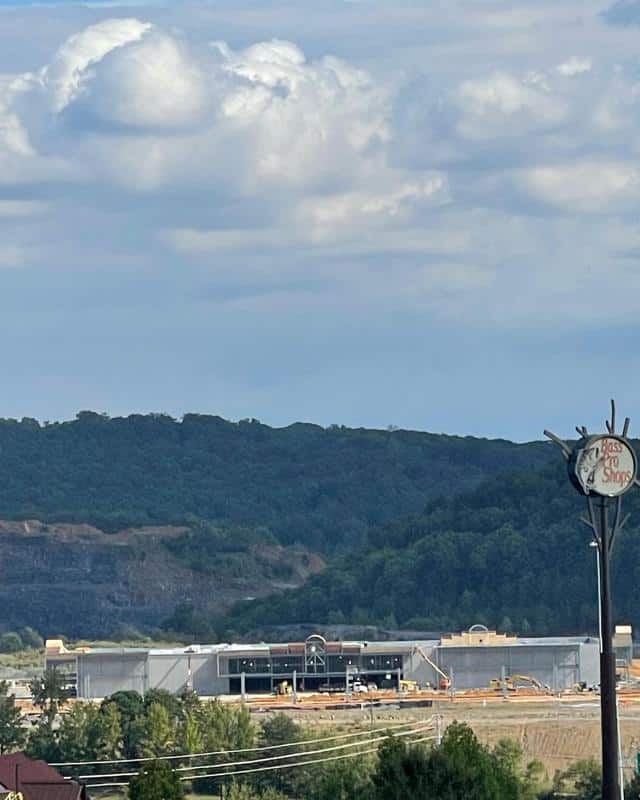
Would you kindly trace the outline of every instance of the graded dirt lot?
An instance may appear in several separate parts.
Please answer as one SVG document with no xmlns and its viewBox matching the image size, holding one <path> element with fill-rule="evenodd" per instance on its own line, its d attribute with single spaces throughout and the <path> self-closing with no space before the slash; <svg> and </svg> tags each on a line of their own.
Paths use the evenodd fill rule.
<svg viewBox="0 0 640 800">
<path fill-rule="evenodd" d="M 577 695 L 562 698 L 495 698 L 484 701 L 467 701 L 462 699 L 435 701 L 432 708 L 411 709 L 392 706 L 329 711 L 298 710 L 292 713 L 295 719 L 311 727 L 333 725 L 374 726 L 378 728 L 412 720 L 423 721 L 435 714 L 442 714 L 444 727 L 455 720 L 468 723 L 482 742 L 493 744 L 505 737 L 517 741 L 523 749 L 525 761 L 541 760 L 550 778 L 576 760 L 587 758 L 600 759 L 600 716 L 599 695 Z M 621 696 L 619 710 L 622 747 L 628 778 L 632 774 L 635 763 L 636 753 L 640 748 L 640 696 L 627 699 Z"/>
</svg>

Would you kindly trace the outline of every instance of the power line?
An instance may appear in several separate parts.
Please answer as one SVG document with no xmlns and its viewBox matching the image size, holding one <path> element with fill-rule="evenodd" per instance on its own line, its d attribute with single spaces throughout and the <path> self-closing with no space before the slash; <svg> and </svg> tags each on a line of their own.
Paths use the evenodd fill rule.
<svg viewBox="0 0 640 800">
<path fill-rule="evenodd" d="M 314 759 L 306 761 L 297 762 L 293 764 L 275 765 L 244 770 L 236 770 L 231 773 L 216 773 L 186 777 L 181 777 L 180 780 L 193 780 L 203 778 L 213 778 L 239 775 L 259 772 L 263 772 L 297 767 L 359 756 L 377 752 L 378 748 L 376 747 L 354 753 L 342 754 L 321 759 Z M 426 741 L 435 739 L 435 736 L 429 736 L 410 741 L 410 744 L 415 744 Z"/>
<path fill-rule="evenodd" d="M 344 754 L 324 758 L 298 762 L 291 764 L 281 764 L 245 770 L 237 770 L 232 772 L 220 773 L 211 773 L 203 775 L 189 776 L 181 776 L 178 780 L 185 781 L 189 781 L 208 778 L 214 778 L 233 777 L 237 775 L 270 771 L 281 769 L 295 768 L 315 764 L 319 764 L 348 758 L 352 758 L 377 752 L 378 748 L 376 747 L 354 753 Z M 124 787 L 130 785 L 126 782 L 108 782 L 97 784 L 91 784 L 88 788 Z M 410 744 L 416 744 L 436 739 L 436 736 L 428 736 L 409 741 Z"/>
<path fill-rule="evenodd" d="M 372 729 L 365 729 L 361 731 L 301 741 L 297 741 L 265 746 L 213 751 L 193 754 L 166 755 L 154 757 L 146 757 L 122 759 L 68 762 L 51 762 L 51 766 L 60 767 L 91 766 L 113 764 L 138 763 L 162 760 L 177 760 L 189 758 L 196 758 L 252 752 L 259 752 L 308 743 L 314 743 L 363 735 L 370 733 Z M 417 724 L 414 722 L 404 722 L 382 727 L 373 731 L 384 730 L 392 730 Z"/>
<path fill-rule="evenodd" d="M 255 764 L 263 764 L 267 762 L 323 753 L 353 747 L 357 747 L 370 742 L 381 741 L 387 738 L 387 734 L 364 741 L 357 741 L 314 750 L 308 750 L 256 759 L 205 765 L 179 767 L 174 771 L 182 772 L 206 769 L 214 767 L 219 768 L 227 768 Z M 81 781 L 93 778 L 114 777 L 131 777 L 139 773 L 137 771 L 129 772 L 83 775 L 77 776 Z M 410 735 L 432 729 L 432 726 L 424 722 L 407 731 L 402 731 L 397 734 L 398 737 Z M 297 745 L 302 745 L 305 743 L 300 741 Z"/>
</svg>

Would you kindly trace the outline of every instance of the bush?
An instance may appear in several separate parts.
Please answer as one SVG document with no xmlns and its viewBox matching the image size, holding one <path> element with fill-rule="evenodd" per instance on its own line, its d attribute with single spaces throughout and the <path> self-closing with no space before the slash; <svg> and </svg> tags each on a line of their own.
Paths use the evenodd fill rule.
<svg viewBox="0 0 640 800">
<path fill-rule="evenodd" d="M 9 632 L 0 636 L 0 653 L 16 653 L 24 648 L 23 642 L 20 636 L 15 632 Z"/>
<path fill-rule="evenodd" d="M 44 646 L 44 639 L 35 629 L 29 626 L 23 627 L 20 632 L 20 637 L 23 643 L 26 648 L 41 650 Z"/>
</svg>

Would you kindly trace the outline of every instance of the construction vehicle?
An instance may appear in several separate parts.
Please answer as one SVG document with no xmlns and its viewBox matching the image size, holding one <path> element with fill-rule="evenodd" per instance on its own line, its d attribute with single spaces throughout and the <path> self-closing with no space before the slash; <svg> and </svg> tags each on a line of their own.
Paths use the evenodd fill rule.
<svg viewBox="0 0 640 800">
<path fill-rule="evenodd" d="M 402 692 L 413 693 L 419 691 L 419 686 L 417 681 L 413 680 L 407 680 L 401 679 L 399 682 L 399 690 Z"/>
<path fill-rule="evenodd" d="M 361 694 L 377 691 L 377 686 L 374 682 L 368 684 L 359 680 L 355 680 L 350 685 L 351 692 L 355 694 Z M 347 686 L 344 684 L 336 684 L 326 683 L 321 685 L 317 688 L 319 693 L 334 694 L 342 694 L 347 692 Z"/>
<path fill-rule="evenodd" d="M 451 678 L 430 658 L 426 654 L 420 646 L 416 646 L 415 650 L 425 661 L 439 676 L 439 686 L 440 690 L 448 690 L 451 686 Z"/>
<path fill-rule="evenodd" d="M 293 690 L 291 686 L 288 681 L 284 680 L 275 685 L 274 694 L 277 696 L 287 696 L 292 694 Z"/>
<path fill-rule="evenodd" d="M 534 677 L 526 675 L 512 675 L 504 677 L 504 680 L 500 678 L 492 679 L 489 684 L 490 688 L 496 691 L 500 691 L 504 690 L 514 692 L 519 688 L 533 688 L 540 691 L 549 691 L 549 687 L 543 685 L 539 680 Z"/>
</svg>

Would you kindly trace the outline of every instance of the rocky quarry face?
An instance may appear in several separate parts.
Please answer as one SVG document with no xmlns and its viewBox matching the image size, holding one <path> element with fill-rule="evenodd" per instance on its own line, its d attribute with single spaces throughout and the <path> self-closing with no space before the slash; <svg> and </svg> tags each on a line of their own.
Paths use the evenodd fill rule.
<svg viewBox="0 0 640 800">
<path fill-rule="evenodd" d="M 46 635 L 61 633 L 73 637 L 105 636 L 125 624 L 144 630 L 158 626 L 181 603 L 190 603 L 200 612 L 218 613 L 241 599 L 269 594 L 280 589 L 301 585 L 310 573 L 320 571 L 325 564 L 319 557 L 300 547 L 283 547 L 271 544 L 255 545 L 245 553 L 220 554 L 219 562 L 205 572 L 190 568 L 175 557 L 166 545 L 168 541 L 185 535 L 189 528 L 163 526 L 128 529 L 110 535 L 90 525 L 48 524 L 31 521 L 0 521 L 0 627 L 9 631 L 29 624 Z"/>
</svg>

